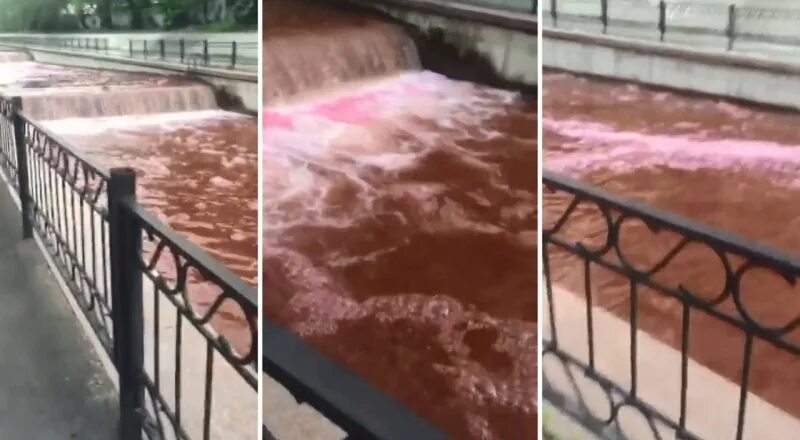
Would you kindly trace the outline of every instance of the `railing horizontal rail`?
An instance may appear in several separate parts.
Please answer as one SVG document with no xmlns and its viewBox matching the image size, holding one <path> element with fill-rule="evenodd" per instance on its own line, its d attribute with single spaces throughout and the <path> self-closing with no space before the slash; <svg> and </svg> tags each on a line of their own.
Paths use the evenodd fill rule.
<svg viewBox="0 0 800 440">
<path fill-rule="evenodd" d="M 119 39 L 113 46 L 109 38 L 101 37 L 39 36 L 0 36 L 0 44 L 4 43 L 34 47 L 44 47 L 54 49 L 60 49 L 134 58 L 158 59 L 163 61 L 198 66 L 235 70 L 251 70 L 258 65 L 258 42 L 238 41 L 214 41 L 194 39 Z"/>
<path fill-rule="evenodd" d="M 348 438 L 370 440 L 404 440 L 408 439 L 431 440 L 448 438 L 425 420 L 409 411 L 398 402 L 375 389 L 358 376 L 319 353 L 291 332 L 266 319 L 263 324 L 262 361 L 265 373 L 286 388 L 298 402 L 307 403 L 349 434 Z"/>
</svg>

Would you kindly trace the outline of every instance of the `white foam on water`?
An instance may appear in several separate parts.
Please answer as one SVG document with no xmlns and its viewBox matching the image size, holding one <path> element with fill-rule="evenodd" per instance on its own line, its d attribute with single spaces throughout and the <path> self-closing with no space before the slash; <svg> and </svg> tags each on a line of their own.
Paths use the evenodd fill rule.
<svg viewBox="0 0 800 440">
<path fill-rule="evenodd" d="M 390 240 L 357 250 L 324 249 L 325 268 L 294 248 L 291 237 L 304 228 L 357 229 L 360 224 L 371 221 L 377 213 L 394 216 L 402 224 L 412 223 L 422 231 L 441 235 L 465 230 L 476 234 L 505 235 L 503 227 L 479 217 L 448 194 L 453 188 L 447 183 L 436 183 L 435 177 L 392 181 L 400 173 L 411 173 L 432 155 L 441 154 L 482 181 L 481 189 L 470 192 L 465 196 L 484 204 L 493 199 L 481 191 L 493 191 L 514 202 L 516 213 L 536 211 L 536 189 L 525 192 L 511 190 L 503 180 L 499 167 L 485 158 L 490 153 L 464 146 L 465 142 L 487 141 L 502 135 L 492 128 L 483 128 L 488 120 L 507 111 L 519 95 L 452 80 L 431 72 L 411 72 L 373 80 L 356 87 L 296 103 L 266 107 L 264 114 L 263 176 L 264 198 L 264 257 L 280 262 L 284 273 L 298 289 L 287 305 L 299 318 L 293 330 L 303 335 L 334 334 L 340 322 L 371 316 L 385 322 L 406 321 L 437 328 L 437 339 L 454 360 L 454 366 L 436 366 L 455 379 L 457 392 L 467 401 L 508 406 L 526 412 L 535 412 L 535 367 L 535 323 L 493 317 L 446 295 L 432 295 L 412 292 L 357 301 L 331 271 L 360 262 L 373 261 L 395 251 L 397 244 Z M 512 372 L 504 377 L 487 373 L 484 367 L 471 358 L 463 336 L 471 329 L 488 327 L 499 331 L 496 347 L 512 355 Z M 479 438 L 492 438 L 484 414 L 468 415 Z M 386 208 L 397 201 L 414 207 L 408 211 Z M 531 247 L 536 245 L 526 236 L 509 237 Z"/>
<path fill-rule="evenodd" d="M 238 119 L 243 120 L 251 118 L 243 114 L 216 109 L 209 110 L 161 113 L 131 116 L 115 116 L 88 118 L 80 117 L 41 121 L 41 125 L 62 135 L 89 135 L 98 134 L 108 130 L 141 128 L 164 129 L 173 129 L 215 120 L 229 119 L 233 120 Z"/>
<path fill-rule="evenodd" d="M 722 170 L 748 169 L 759 173 L 779 184 L 800 187 L 800 144 L 783 144 L 775 142 L 738 139 L 717 139 L 701 136 L 648 134 L 630 131 L 620 131 L 607 124 L 577 120 L 558 120 L 542 118 L 543 129 L 566 138 L 557 149 L 546 149 L 546 169 L 577 174 L 600 169 L 607 169 L 625 172 L 636 169 L 664 166 L 687 170 L 709 169 Z"/>
</svg>

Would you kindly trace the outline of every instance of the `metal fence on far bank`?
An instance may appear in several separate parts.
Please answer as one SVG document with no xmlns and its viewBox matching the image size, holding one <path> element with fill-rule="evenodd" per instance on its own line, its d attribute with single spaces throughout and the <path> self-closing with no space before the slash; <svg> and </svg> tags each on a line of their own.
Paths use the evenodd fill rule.
<svg viewBox="0 0 800 440">
<path fill-rule="evenodd" d="M 227 41 L 203 39 L 179 38 L 145 39 L 112 39 L 105 37 L 77 36 L 10 36 L 0 37 L 0 44 L 5 43 L 21 46 L 39 47 L 137 59 L 167 62 L 186 65 L 193 68 L 198 67 L 245 71 L 257 71 L 259 47 L 258 41 Z"/>
</svg>

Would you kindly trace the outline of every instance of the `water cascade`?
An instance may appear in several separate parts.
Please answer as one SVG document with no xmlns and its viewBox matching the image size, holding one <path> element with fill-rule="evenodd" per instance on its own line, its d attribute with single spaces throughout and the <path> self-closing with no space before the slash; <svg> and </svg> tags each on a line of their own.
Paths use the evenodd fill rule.
<svg viewBox="0 0 800 440">
<path fill-rule="evenodd" d="M 265 314 L 291 329 L 322 351 L 459 439 L 533 438 L 536 427 L 536 171 L 536 104 L 518 94 L 453 80 L 422 68 L 412 40 L 398 27 L 363 15 L 274 1 L 265 4 L 265 96 L 263 161 Z M 282 438 L 281 426 L 271 427 Z"/>
<path fill-rule="evenodd" d="M 208 252 L 250 283 L 255 284 L 257 271 L 257 128 L 255 118 L 218 108 L 212 87 L 183 78 L 58 66 L 22 60 L 27 58 L 7 55 L 8 62 L 0 62 L 0 92 L 7 96 L 21 96 L 23 109 L 28 116 L 103 168 L 131 167 L 137 172 L 137 197 L 142 204 L 169 225 Z M 256 395 L 222 359 L 215 361 L 214 384 L 214 404 L 230 413 L 215 417 L 211 425 L 211 439 L 251 439 L 257 422 Z M 187 402 L 203 402 L 199 385 L 204 382 L 205 368 L 202 360 L 185 357 L 195 353 L 205 356 L 206 341 L 184 324 L 182 349 L 187 365 L 181 372 L 181 386 Z M 152 305 L 152 295 L 145 294 L 145 338 L 147 368 L 152 368 L 152 332 L 155 310 L 159 310 L 161 334 L 159 349 L 164 359 L 175 358 L 175 341 L 166 336 L 176 327 L 174 309 L 162 295 L 158 309 Z M 244 320 L 238 308 L 228 305 L 212 318 L 212 325 L 237 348 L 244 350 L 249 341 Z M 202 437 L 203 408 L 199 403 L 183 406 L 184 425 L 192 438 Z M 191 280 L 186 294 L 197 306 L 206 307 L 215 300 L 219 292 L 199 281 Z M 103 250 L 95 234 L 77 229 L 82 238 L 75 243 L 90 243 Z M 157 268 L 168 278 L 176 272 L 174 267 L 160 260 Z M 170 375 L 174 364 L 161 361 L 161 375 Z M 144 254 L 153 252 L 152 245 L 145 241 Z M 170 385 L 164 385 L 163 394 L 170 395 Z M 98 273 L 104 270 L 101 259 Z M 98 251 L 85 254 L 103 255 Z"/>
</svg>

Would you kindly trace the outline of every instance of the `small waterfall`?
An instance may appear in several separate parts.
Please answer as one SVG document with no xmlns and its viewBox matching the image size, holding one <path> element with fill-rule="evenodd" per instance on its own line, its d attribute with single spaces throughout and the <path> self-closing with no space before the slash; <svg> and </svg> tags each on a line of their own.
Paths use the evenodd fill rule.
<svg viewBox="0 0 800 440">
<path fill-rule="evenodd" d="M 264 85 L 264 102 L 270 103 L 306 92 L 323 89 L 355 80 L 385 75 L 406 70 L 418 70 L 420 66 L 419 56 L 413 41 L 400 27 L 368 18 L 335 23 L 332 30 L 327 22 L 331 18 L 327 15 L 322 23 L 306 24 L 302 32 L 280 32 L 265 36 L 263 43 Z"/>
<path fill-rule="evenodd" d="M 22 62 L 31 60 L 30 56 L 26 53 L 22 52 L 4 51 L 0 51 L 0 63 L 17 62 Z"/>
<path fill-rule="evenodd" d="M 118 86 L 47 90 L 30 92 L 22 95 L 23 109 L 33 119 L 44 120 L 114 116 L 125 116 L 218 109 L 213 90 L 206 85 L 196 85 L 161 87 L 142 87 Z"/>
</svg>

